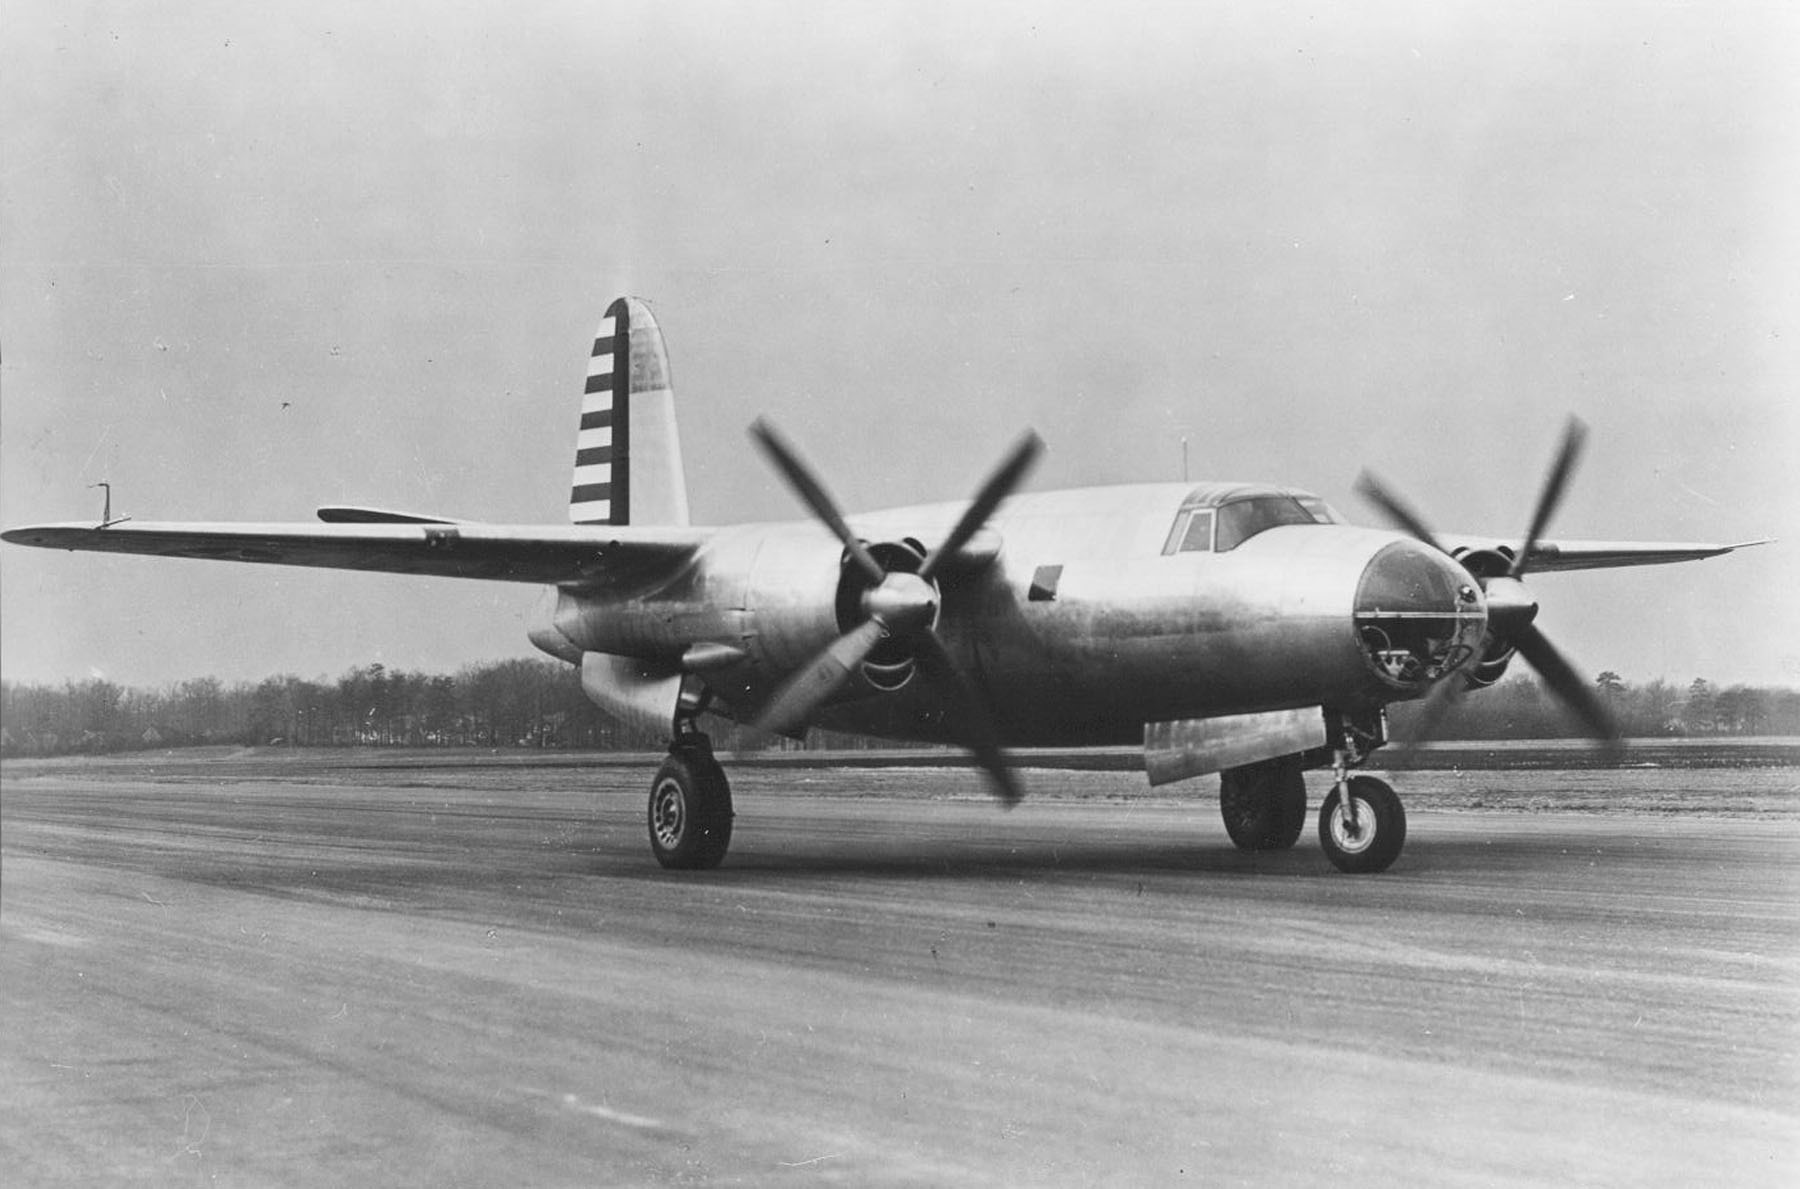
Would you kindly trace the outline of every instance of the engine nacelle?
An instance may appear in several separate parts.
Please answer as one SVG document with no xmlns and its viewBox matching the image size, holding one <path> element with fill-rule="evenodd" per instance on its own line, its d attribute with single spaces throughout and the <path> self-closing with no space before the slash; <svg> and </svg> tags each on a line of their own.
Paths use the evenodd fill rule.
<svg viewBox="0 0 1800 1189">
<path fill-rule="evenodd" d="M 1459 549 L 1451 555 L 1466 570 L 1485 585 L 1487 580 L 1510 574 L 1514 563 L 1514 553 L 1509 547 L 1503 547 L 1488 549 Z"/>
</svg>

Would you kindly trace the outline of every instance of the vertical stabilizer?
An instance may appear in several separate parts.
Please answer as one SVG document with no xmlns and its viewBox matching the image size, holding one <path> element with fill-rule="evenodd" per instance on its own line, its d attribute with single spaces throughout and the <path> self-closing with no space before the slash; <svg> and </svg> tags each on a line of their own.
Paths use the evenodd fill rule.
<svg viewBox="0 0 1800 1189">
<path fill-rule="evenodd" d="M 647 306 L 640 299 L 625 297 L 611 303 L 594 340 L 582 403 L 570 507 L 571 520 L 578 524 L 688 525 L 689 513 L 668 364 L 661 333 Z"/>
</svg>

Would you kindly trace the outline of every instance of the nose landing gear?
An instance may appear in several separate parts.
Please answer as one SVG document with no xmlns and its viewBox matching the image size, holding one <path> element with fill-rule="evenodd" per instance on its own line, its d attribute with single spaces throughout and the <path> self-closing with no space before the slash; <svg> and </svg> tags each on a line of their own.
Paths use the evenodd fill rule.
<svg viewBox="0 0 1800 1189">
<path fill-rule="evenodd" d="M 1359 775 L 1341 780 L 1324 801 L 1319 814 L 1319 833 L 1321 846 L 1337 869 L 1353 874 L 1382 872 L 1396 860 L 1404 844 L 1406 831 L 1405 811 L 1399 798 L 1389 784 L 1371 776 Z"/>
<path fill-rule="evenodd" d="M 1328 712 L 1329 756 L 1334 788 L 1321 805 L 1318 828 L 1322 848 L 1336 868 L 1349 874 L 1371 874 L 1386 870 L 1400 854 L 1406 838 L 1406 816 L 1400 799 L 1388 783 L 1368 775 L 1350 776 L 1349 769 L 1365 762 L 1372 751 L 1386 743 L 1386 723 L 1384 714 L 1362 715 Z"/>
</svg>

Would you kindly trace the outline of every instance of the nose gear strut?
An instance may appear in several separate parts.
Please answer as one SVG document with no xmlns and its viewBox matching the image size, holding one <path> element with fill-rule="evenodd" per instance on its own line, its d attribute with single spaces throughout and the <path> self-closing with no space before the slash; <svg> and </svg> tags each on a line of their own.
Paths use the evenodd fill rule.
<svg viewBox="0 0 1800 1189">
<path fill-rule="evenodd" d="M 1406 829 L 1405 812 L 1399 798 L 1387 783 L 1369 775 L 1350 775 L 1350 770 L 1363 764 L 1374 750 L 1386 741 L 1385 718 L 1379 711 L 1371 716 L 1356 717 L 1341 713 L 1328 713 L 1328 738 L 1334 786 L 1319 810 L 1320 845 L 1335 866 L 1347 873 L 1374 873 L 1387 869 L 1398 856 L 1404 843 Z"/>
</svg>

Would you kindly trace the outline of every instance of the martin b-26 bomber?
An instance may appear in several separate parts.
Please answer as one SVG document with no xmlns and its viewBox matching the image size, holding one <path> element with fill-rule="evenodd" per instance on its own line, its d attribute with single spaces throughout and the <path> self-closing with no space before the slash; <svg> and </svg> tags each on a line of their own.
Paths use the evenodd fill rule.
<svg viewBox="0 0 1800 1189">
<path fill-rule="evenodd" d="M 715 527 L 691 526 L 665 343 L 647 305 L 625 297 L 609 306 L 593 345 L 580 408 L 568 526 L 509 526 L 361 507 L 320 507 L 318 523 L 147 523 L 113 519 L 10 529 L 5 541 L 42 547 L 536 583 L 548 587 L 529 637 L 538 648 L 577 667 L 587 696 L 612 715 L 669 736 L 669 756 L 652 781 L 647 817 L 652 852 L 665 868 L 713 868 L 726 856 L 734 817 L 728 779 L 699 723 L 711 713 L 771 734 L 800 735 L 811 725 L 893 739 L 961 745 L 1005 804 L 1022 796 L 1007 748 L 1141 745 L 1152 785 L 1218 773 L 1226 832 L 1241 849 L 1291 848 L 1305 829 L 1307 768 L 1330 767 L 1333 781 L 1317 817 L 1321 847 L 1340 870 L 1384 871 L 1405 842 L 1405 811 L 1390 785 L 1359 770 L 1387 740 L 1386 705 L 1426 697 L 1425 722 L 1466 691 L 1492 685 L 1516 657 L 1531 665 L 1595 740 L 1612 746 L 1618 733 L 1593 691 L 1537 626 L 1527 573 L 1675 562 L 1717 556 L 1739 545 L 1558 541 L 1542 536 L 1576 464 L 1584 431 L 1571 421 L 1522 539 L 1441 536 L 1389 488 L 1365 474 L 1359 487 L 1400 531 L 1352 526 L 1315 494 L 1287 486 L 1243 482 L 1157 483 L 1039 492 L 1018 490 L 1042 446 L 1027 433 L 969 500 L 846 516 L 792 444 L 764 421 L 752 436 L 814 520 Z"/>
</svg>

